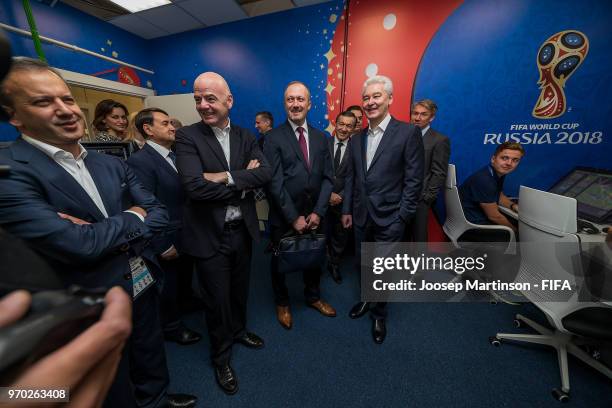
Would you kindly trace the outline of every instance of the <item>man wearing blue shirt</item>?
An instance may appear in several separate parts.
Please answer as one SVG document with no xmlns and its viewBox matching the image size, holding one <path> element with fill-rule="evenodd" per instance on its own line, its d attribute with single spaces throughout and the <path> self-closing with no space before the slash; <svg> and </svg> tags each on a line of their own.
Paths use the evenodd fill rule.
<svg viewBox="0 0 612 408">
<path fill-rule="evenodd" d="M 467 220 L 475 224 L 494 224 L 507 226 L 516 231 L 516 227 L 499 211 L 498 204 L 505 207 L 518 212 L 518 204 L 512 202 L 503 192 L 503 185 L 506 175 L 515 170 L 525 153 L 524 149 L 519 143 L 505 142 L 497 147 L 494 154 L 491 158 L 490 164 L 482 168 L 473 174 L 460 186 L 459 191 L 464 212 Z M 497 236 L 486 240 L 503 241 Z"/>
</svg>

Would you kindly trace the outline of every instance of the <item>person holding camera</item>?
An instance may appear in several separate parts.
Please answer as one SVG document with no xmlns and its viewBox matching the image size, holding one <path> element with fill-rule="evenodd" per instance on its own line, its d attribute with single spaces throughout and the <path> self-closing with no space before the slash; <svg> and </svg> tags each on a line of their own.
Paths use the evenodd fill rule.
<svg viewBox="0 0 612 408">
<path fill-rule="evenodd" d="M 152 194 L 143 188 L 127 165 L 118 158 L 86 151 L 78 141 L 84 136 L 84 117 L 63 78 L 45 63 L 27 58 L 14 58 L 11 70 L 0 88 L 0 104 L 21 135 L 10 147 L 1 151 L 0 156 L 12 167 L 9 176 L 0 180 L 0 225 L 10 233 L 22 239 L 36 252 L 41 255 L 58 274 L 66 286 L 76 284 L 86 288 L 120 286 L 133 298 L 133 330 L 109 394 L 108 404 L 114 406 L 194 406 L 197 399 L 193 396 L 181 394 L 167 395 L 169 379 L 158 313 L 158 295 L 155 289 L 155 254 L 147 246 L 147 240 L 167 228 L 168 213 Z"/>
</svg>

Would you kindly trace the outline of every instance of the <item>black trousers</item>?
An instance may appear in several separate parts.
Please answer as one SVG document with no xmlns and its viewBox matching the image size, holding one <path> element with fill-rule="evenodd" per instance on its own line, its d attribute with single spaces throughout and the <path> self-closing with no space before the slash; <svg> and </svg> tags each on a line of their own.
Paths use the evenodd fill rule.
<svg viewBox="0 0 612 408">
<path fill-rule="evenodd" d="M 289 306 L 289 298 L 288 291 L 285 280 L 285 274 L 279 271 L 279 262 L 278 257 L 273 254 L 271 261 L 271 272 L 272 286 L 276 305 L 281 306 Z M 304 295 L 307 303 L 314 303 L 320 299 L 320 283 L 321 267 L 303 270 Z M 276 226 L 271 226 L 270 234 L 273 247 L 277 247 L 282 237 L 293 228 L 289 228 Z M 320 225 L 320 229 L 324 230 L 325 225 Z"/>
<path fill-rule="evenodd" d="M 327 226 L 327 241 L 328 263 L 334 265 L 339 266 L 342 256 L 347 244 L 349 234 L 347 229 L 343 228 L 341 221 L 341 205 L 332 207 L 330 206 L 327 212 L 326 222 Z"/>
<path fill-rule="evenodd" d="M 121 407 L 153 407 L 164 406 L 169 381 L 169 377 L 165 353 L 164 342 L 159 315 L 159 297 L 157 288 L 151 286 L 133 302 L 133 330 L 124 350 L 115 379 L 110 389 L 104 405 L 112 408 Z"/>
<path fill-rule="evenodd" d="M 221 240 L 221 244 L 217 254 L 209 258 L 195 258 L 195 269 L 201 297 L 204 301 L 206 321 L 211 344 L 210 353 L 213 365 L 218 366 L 229 364 L 231 356 L 231 351 L 234 339 L 243 335 L 246 330 L 246 311 L 249 286 L 252 245 L 252 240 L 245 225 L 242 222 L 234 226 L 225 226 Z"/>
<path fill-rule="evenodd" d="M 162 327 L 163 331 L 167 333 L 181 329 L 181 323 L 179 305 L 179 283 L 182 275 L 188 275 L 190 283 L 193 266 L 193 262 L 191 257 L 182 254 L 178 258 L 167 261 L 160 259 L 159 262 L 164 272 L 164 283 L 160 297 L 160 303 Z"/>
<path fill-rule="evenodd" d="M 415 242 L 428 242 L 428 218 L 430 206 L 425 203 L 426 202 L 421 201 L 418 205 L 415 214 L 410 223 L 406 229 L 406 235 L 405 240 Z"/>
<path fill-rule="evenodd" d="M 403 238 L 406 229 L 404 221 L 399 220 L 385 227 L 379 226 L 368 216 L 365 225 L 361 226 L 354 225 L 355 235 L 355 242 L 356 264 L 357 272 L 360 277 L 361 249 L 361 242 L 401 242 Z M 382 319 L 387 316 L 387 312 L 386 308 L 387 302 L 374 302 L 370 308 L 370 316 L 374 319 Z M 361 279 L 359 279 L 360 284 L 361 286 Z"/>
</svg>

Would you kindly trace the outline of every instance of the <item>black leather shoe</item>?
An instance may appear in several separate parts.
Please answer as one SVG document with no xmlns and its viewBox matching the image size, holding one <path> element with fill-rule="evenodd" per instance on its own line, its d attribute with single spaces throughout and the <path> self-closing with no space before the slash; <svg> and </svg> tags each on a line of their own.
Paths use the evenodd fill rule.
<svg viewBox="0 0 612 408">
<path fill-rule="evenodd" d="M 197 402 L 197 397 L 192 395 L 186 394 L 166 394 L 166 406 L 172 408 L 176 407 L 187 408 L 195 407 Z"/>
<path fill-rule="evenodd" d="M 374 319 L 372 325 L 372 335 L 375 343 L 377 344 L 381 344 L 384 342 L 386 335 L 386 330 L 385 319 Z"/>
<path fill-rule="evenodd" d="M 231 395 L 235 394 L 238 390 L 238 384 L 237 379 L 233 370 L 229 364 L 215 368 L 216 380 L 219 385 L 226 394 Z"/>
<path fill-rule="evenodd" d="M 328 264 L 328 269 L 332 278 L 337 284 L 341 284 L 342 282 L 342 275 L 341 277 L 339 266 L 334 264 Z"/>
<path fill-rule="evenodd" d="M 201 335 L 194 331 L 184 327 L 177 330 L 170 332 L 164 333 L 165 340 L 177 343 L 181 345 L 188 345 L 196 343 L 201 340 Z"/>
<path fill-rule="evenodd" d="M 349 316 L 352 319 L 356 319 L 363 316 L 369 309 L 369 303 L 367 302 L 360 302 L 356 304 L 355 304 L 350 311 Z"/>
<path fill-rule="evenodd" d="M 235 343 L 236 342 L 240 343 L 249 348 L 259 349 L 264 347 L 264 341 L 260 337 L 253 333 L 245 332 L 242 336 L 235 339 Z"/>
</svg>

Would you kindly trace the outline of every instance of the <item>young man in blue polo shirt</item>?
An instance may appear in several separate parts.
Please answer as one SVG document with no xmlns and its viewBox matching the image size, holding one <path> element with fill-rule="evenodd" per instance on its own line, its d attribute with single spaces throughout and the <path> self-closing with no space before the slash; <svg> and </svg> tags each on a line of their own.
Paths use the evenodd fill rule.
<svg viewBox="0 0 612 408">
<path fill-rule="evenodd" d="M 465 216 L 471 222 L 477 224 L 494 224 L 507 226 L 516 231 L 516 227 L 499 211 L 498 204 L 518 212 L 518 204 L 512 202 L 503 192 L 503 185 L 505 176 L 515 170 L 526 152 L 519 143 L 506 142 L 498 146 L 488 165 L 482 168 L 470 176 L 459 188 L 459 192 Z M 485 232 L 482 230 L 472 233 L 468 231 L 470 241 L 507 241 L 508 237 L 506 232 L 493 230 Z"/>
</svg>

